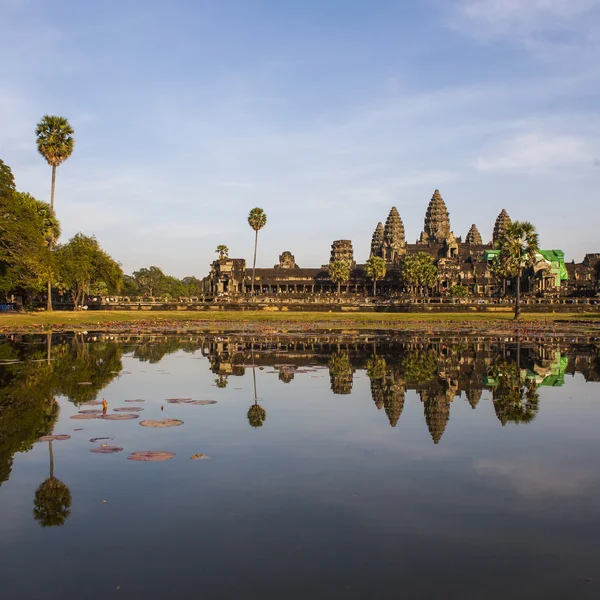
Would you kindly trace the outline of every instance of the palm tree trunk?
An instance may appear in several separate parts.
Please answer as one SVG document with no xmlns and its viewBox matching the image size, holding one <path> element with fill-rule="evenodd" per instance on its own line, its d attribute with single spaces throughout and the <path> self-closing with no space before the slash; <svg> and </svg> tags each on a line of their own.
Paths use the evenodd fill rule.
<svg viewBox="0 0 600 600">
<path fill-rule="evenodd" d="M 341 297 L 341 282 L 338 282 L 338 297 Z"/>
<path fill-rule="evenodd" d="M 252 359 L 253 377 L 254 391 L 254 395 L 255 405 L 257 402 L 257 397 L 256 378 L 255 369 L 254 352 L 252 352 Z"/>
<path fill-rule="evenodd" d="M 521 273 L 521 269 L 519 269 L 517 275 L 517 284 L 515 304 L 515 314 L 514 318 L 515 320 L 519 319 L 521 314 L 520 299 L 520 287 Z"/>
<path fill-rule="evenodd" d="M 376 279 L 374 279 L 373 282 L 373 292 L 374 298 L 377 294 L 376 289 Z"/>
<path fill-rule="evenodd" d="M 51 197 L 50 201 L 51 211 L 54 212 L 54 203 L 55 187 L 56 171 L 56 167 L 54 164 L 52 167 L 52 172 L 51 193 Z"/>
<path fill-rule="evenodd" d="M 50 439 L 49 443 L 49 447 L 50 465 L 50 478 L 54 480 L 54 464 L 53 455 L 52 442 Z"/>
<path fill-rule="evenodd" d="M 256 259 L 257 253 L 257 246 L 258 230 L 255 230 L 255 242 L 254 253 L 253 266 L 251 282 L 251 294 L 254 294 L 255 274 Z"/>
<path fill-rule="evenodd" d="M 47 353 L 46 351 L 47 364 L 49 365 L 51 360 L 51 356 L 52 338 L 52 333 L 48 332 L 46 341 L 47 345 Z"/>
<path fill-rule="evenodd" d="M 56 171 L 56 167 L 54 164 L 52 167 L 51 194 L 50 201 L 51 214 L 54 215 L 54 201 L 55 189 Z M 51 285 L 51 281 L 48 281 L 47 286 L 47 304 L 46 311 L 53 311 L 51 294 L 52 290 Z M 53 246 L 53 242 L 51 239 L 49 246 L 50 252 Z"/>
</svg>

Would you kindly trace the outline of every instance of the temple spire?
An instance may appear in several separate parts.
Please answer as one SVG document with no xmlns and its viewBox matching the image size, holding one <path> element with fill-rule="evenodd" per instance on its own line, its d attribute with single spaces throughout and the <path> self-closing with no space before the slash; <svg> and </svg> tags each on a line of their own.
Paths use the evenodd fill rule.
<svg viewBox="0 0 600 600">
<path fill-rule="evenodd" d="M 439 191 L 436 188 L 428 206 L 424 222 L 424 229 L 421 235 L 421 242 L 436 242 L 441 243 L 447 240 L 451 237 L 449 214 L 444 201 Z"/>
<path fill-rule="evenodd" d="M 493 236 L 492 240 L 494 244 L 496 244 L 505 230 L 506 226 L 512 222 L 508 214 L 505 209 L 502 209 L 496 220 L 493 232 Z"/>
<path fill-rule="evenodd" d="M 384 238 L 384 228 L 381 222 L 379 222 L 374 232 L 372 237 L 371 248 L 371 256 L 377 256 L 382 257 L 382 249 Z"/>
<path fill-rule="evenodd" d="M 406 246 L 404 225 L 396 207 L 392 207 L 387 218 L 383 234 L 383 258 L 389 263 L 397 262 L 404 252 Z"/>
<path fill-rule="evenodd" d="M 473 223 L 465 239 L 465 242 L 472 245 L 482 245 L 482 238 L 480 233 L 476 225 Z"/>
</svg>

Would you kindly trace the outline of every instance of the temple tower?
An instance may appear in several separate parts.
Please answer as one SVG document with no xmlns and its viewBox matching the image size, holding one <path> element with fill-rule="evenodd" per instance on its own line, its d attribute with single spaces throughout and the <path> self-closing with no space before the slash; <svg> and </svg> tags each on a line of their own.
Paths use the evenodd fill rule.
<svg viewBox="0 0 600 600">
<path fill-rule="evenodd" d="M 396 207 L 392 207 L 388 216 L 383 233 L 382 256 L 387 263 L 392 263 L 397 262 L 406 252 L 406 248 L 405 231 L 403 223 Z"/>
<path fill-rule="evenodd" d="M 450 225 L 449 214 L 444 201 L 440 194 L 439 190 L 436 189 L 428 206 L 424 222 L 424 229 L 421 235 L 420 241 L 424 243 L 431 242 L 443 243 L 454 237 L 451 232 Z"/>
<path fill-rule="evenodd" d="M 465 239 L 465 243 L 473 245 L 481 245 L 483 244 L 481 235 L 476 225 L 473 223 Z"/>
<path fill-rule="evenodd" d="M 496 244 L 498 242 L 506 227 L 506 226 L 512 222 L 508 214 L 505 209 L 502 209 L 495 222 L 492 240 L 493 244 Z"/>
<path fill-rule="evenodd" d="M 353 249 L 351 240 L 337 240 L 333 242 L 331 247 L 330 262 L 341 261 L 354 265 Z"/>
<path fill-rule="evenodd" d="M 426 423 L 431 436 L 435 444 L 438 444 L 442 437 L 449 419 L 450 407 L 451 399 L 448 398 L 444 392 L 431 390 L 422 390 L 419 394 L 424 405 L 424 410 Z"/>
<path fill-rule="evenodd" d="M 384 230 L 383 226 L 381 222 L 379 222 L 373 234 L 372 238 L 371 247 L 371 251 L 370 256 L 377 256 L 382 257 L 383 253 Z"/>
</svg>

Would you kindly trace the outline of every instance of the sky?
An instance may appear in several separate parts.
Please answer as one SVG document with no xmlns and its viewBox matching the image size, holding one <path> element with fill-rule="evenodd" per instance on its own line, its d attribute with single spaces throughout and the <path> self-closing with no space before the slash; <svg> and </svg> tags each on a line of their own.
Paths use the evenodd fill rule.
<svg viewBox="0 0 600 600">
<path fill-rule="evenodd" d="M 600 174 L 600 0 L 102 0 L 0 0 L 0 158 L 12 168 L 19 189 L 49 201 L 51 171 L 35 147 L 35 125 L 45 113 L 66 116 L 76 131 L 74 155 L 58 169 L 55 201 L 65 240 L 80 231 L 93 236 L 129 272 L 155 264 L 175 276 L 206 276 L 218 244 L 228 245 L 231 256 L 252 260 L 254 236 L 246 221 L 249 210 L 257 205 L 267 212 L 268 223 L 260 233 L 257 266 L 272 267 L 284 249 L 293 252 L 300 267 L 316 267 L 328 262 L 331 241 L 351 238 L 357 262 L 368 258 L 372 233 L 394 205 L 400 210 L 409 243 L 419 238 L 427 205 L 437 187 L 446 201 L 454 234 L 464 237 L 473 222 L 489 242 L 496 216 L 504 207 L 513 220 L 529 220 L 537 226 L 542 248 L 563 248 L 567 259 L 581 260 L 586 252 L 600 252 L 598 207 Z"/>
</svg>

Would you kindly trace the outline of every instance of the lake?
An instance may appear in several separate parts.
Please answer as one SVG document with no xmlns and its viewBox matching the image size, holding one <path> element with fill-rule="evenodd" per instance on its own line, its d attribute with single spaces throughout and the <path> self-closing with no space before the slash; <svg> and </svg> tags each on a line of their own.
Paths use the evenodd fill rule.
<svg viewBox="0 0 600 600">
<path fill-rule="evenodd" d="M 0 593 L 5 599 L 177 599 L 182 598 L 339 599 L 564 599 L 600 597 L 600 356 L 598 346 L 548 342 L 524 344 L 512 338 L 442 339 L 360 334 L 276 336 L 272 335 L 114 336 L 92 333 L 55 336 L 4 336 L 0 340 Z"/>
</svg>

